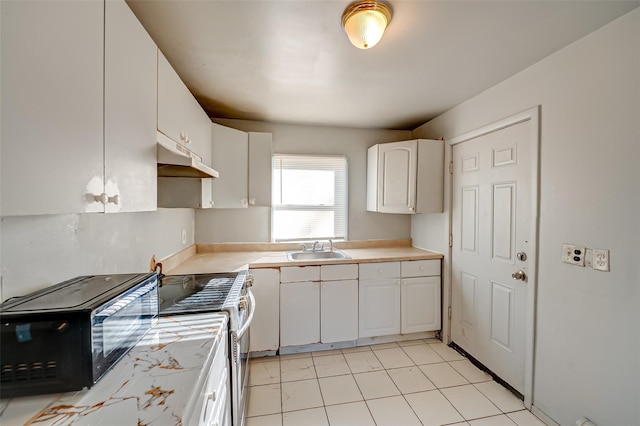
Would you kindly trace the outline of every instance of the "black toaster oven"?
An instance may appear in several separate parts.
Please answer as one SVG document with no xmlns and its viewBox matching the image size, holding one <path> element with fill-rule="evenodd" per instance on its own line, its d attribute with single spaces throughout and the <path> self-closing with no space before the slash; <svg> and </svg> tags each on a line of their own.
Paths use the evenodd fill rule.
<svg viewBox="0 0 640 426">
<path fill-rule="evenodd" d="M 73 391 L 89 388 L 95 383 L 147 333 L 158 314 L 158 280 L 156 274 L 116 274 L 109 275 L 81 276 L 21 297 L 7 300 L 0 305 L 0 398 Z"/>
</svg>

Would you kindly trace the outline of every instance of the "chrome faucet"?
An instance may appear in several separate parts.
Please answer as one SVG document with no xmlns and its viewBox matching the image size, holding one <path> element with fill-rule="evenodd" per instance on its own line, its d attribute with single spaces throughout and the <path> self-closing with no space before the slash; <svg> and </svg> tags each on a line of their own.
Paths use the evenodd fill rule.
<svg viewBox="0 0 640 426">
<path fill-rule="evenodd" d="M 328 240 L 330 246 L 330 250 L 328 251 L 333 251 L 333 243 L 331 239 Z"/>
<path fill-rule="evenodd" d="M 304 252 L 308 250 L 308 248 L 306 244 L 304 243 L 302 243 L 301 246 L 302 251 Z"/>
<path fill-rule="evenodd" d="M 319 240 L 318 242 L 317 240 L 313 242 L 312 251 L 315 252 L 316 252 L 316 247 L 319 242 Z"/>
</svg>

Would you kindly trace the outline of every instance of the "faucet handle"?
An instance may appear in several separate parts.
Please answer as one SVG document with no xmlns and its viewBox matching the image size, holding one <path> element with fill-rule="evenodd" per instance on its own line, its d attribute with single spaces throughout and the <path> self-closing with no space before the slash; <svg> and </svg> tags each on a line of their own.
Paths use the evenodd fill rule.
<svg viewBox="0 0 640 426">
<path fill-rule="evenodd" d="M 308 246 L 307 248 L 306 244 L 302 243 L 301 246 L 301 248 L 303 252 L 308 250 Z"/>
</svg>

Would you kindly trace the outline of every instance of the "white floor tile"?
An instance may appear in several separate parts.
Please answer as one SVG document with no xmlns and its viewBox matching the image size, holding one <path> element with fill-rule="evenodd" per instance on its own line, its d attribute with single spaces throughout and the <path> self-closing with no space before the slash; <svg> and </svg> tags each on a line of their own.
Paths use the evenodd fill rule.
<svg viewBox="0 0 640 426">
<path fill-rule="evenodd" d="M 400 395 L 400 392 L 385 370 L 365 373 L 355 374 L 354 377 L 361 392 L 365 400 L 393 396 Z"/>
<path fill-rule="evenodd" d="M 421 426 L 420 420 L 418 419 L 409 405 L 402 396 L 397 396 L 393 397 L 377 399 L 365 401 L 375 421 L 377 426 Z"/>
<path fill-rule="evenodd" d="M 399 346 L 403 347 L 408 346 L 420 345 L 424 345 L 425 343 L 424 339 L 416 339 L 412 340 L 408 340 L 397 342 Z"/>
<path fill-rule="evenodd" d="M 366 346 L 360 346 L 349 348 L 343 348 L 342 351 L 343 354 L 361 352 L 367 351 L 371 351 L 370 347 L 365 345 Z"/>
<path fill-rule="evenodd" d="M 301 353 L 296 353 L 283 355 L 279 355 L 281 360 L 289 359 L 308 358 L 312 356 L 313 355 L 309 352 L 299 352 Z"/>
<path fill-rule="evenodd" d="M 431 347 L 430 345 L 424 344 L 419 345 L 409 346 L 403 347 L 404 352 L 409 356 L 416 365 L 419 365 L 435 363 L 439 363 L 444 361 Z"/>
<path fill-rule="evenodd" d="M 282 383 L 282 411 L 285 412 L 320 407 L 324 405 L 317 379 L 313 379 L 309 380 L 305 380 Z"/>
<path fill-rule="evenodd" d="M 371 345 L 370 346 L 372 350 L 376 350 L 385 349 L 394 348 L 398 347 L 398 344 L 395 342 L 392 342 L 388 343 L 383 343 L 379 344 Z"/>
<path fill-rule="evenodd" d="M 511 392 L 496 382 L 494 381 L 481 383 L 475 384 L 475 387 L 495 404 L 501 411 L 505 413 L 522 410 L 524 409 L 524 403 Z"/>
<path fill-rule="evenodd" d="M 268 415 L 269 414 L 276 414 L 281 412 L 281 391 L 280 384 L 270 384 L 272 385 L 255 386 L 250 389 L 249 393 L 250 395 L 248 403 L 247 415 L 248 417 Z"/>
<path fill-rule="evenodd" d="M 248 417 L 246 420 L 245 426 L 282 426 L 282 413 L 277 414 L 255 417 Z"/>
<path fill-rule="evenodd" d="M 274 361 L 254 362 L 250 363 L 250 386 L 280 383 L 280 362 L 277 360 Z"/>
<path fill-rule="evenodd" d="M 439 363 L 435 364 L 420 365 L 419 367 L 435 386 L 439 388 L 458 386 L 468 384 L 468 381 L 456 371 L 447 363 Z"/>
<path fill-rule="evenodd" d="M 430 344 L 431 348 L 435 351 L 446 361 L 452 361 L 466 359 L 462 355 L 453 349 L 441 342 Z"/>
<path fill-rule="evenodd" d="M 334 349 L 330 350 L 327 350 L 312 352 L 312 356 L 315 357 L 319 357 L 331 355 L 342 354 L 342 350 L 340 349 Z"/>
<path fill-rule="evenodd" d="M 331 426 L 376 426 L 367 406 L 364 402 L 351 403 L 328 406 L 326 408 L 327 415 Z"/>
<path fill-rule="evenodd" d="M 309 357 L 302 358 L 284 358 L 280 360 L 281 377 L 281 381 L 284 382 L 316 378 L 316 374 L 313 359 L 310 355 Z"/>
<path fill-rule="evenodd" d="M 384 369 L 382 365 L 372 351 L 365 351 L 367 352 L 345 353 L 344 355 L 352 373 L 358 373 L 382 370 Z"/>
<path fill-rule="evenodd" d="M 433 426 L 463 421 L 465 420 L 438 390 L 423 392 L 413 394 L 405 395 L 406 399 L 424 426 Z"/>
<path fill-rule="evenodd" d="M 470 426 L 515 426 L 515 423 L 511 420 L 505 415 L 500 415 L 498 416 L 488 417 L 469 421 Z"/>
<path fill-rule="evenodd" d="M 313 357 L 317 377 L 325 377 L 351 374 L 351 371 L 344 357 L 340 351 L 338 354 L 319 357 Z"/>
<path fill-rule="evenodd" d="M 385 369 L 406 367 L 415 365 L 414 363 L 400 347 L 396 346 L 396 347 L 387 349 L 373 350 L 374 353 L 379 360 L 381 362 Z"/>
<path fill-rule="evenodd" d="M 308 409 L 297 411 L 287 412 L 283 413 L 283 426 L 329 426 L 328 420 L 326 414 L 324 407 Z"/>
<path fill-rule="evenodd" d="M 387 370 L 387 372 L 402 394 L 419 392 L 436 389 L 435 385 L 426 377 L 418 367 L 415 366 L 411 367 L 407 367 Z"/>
<path fill-rule="evenodd" d="M 523 410 L 515 412 L 509 413 L 506 415 L 512 420 L 519 426 L 545 426 L 545 423 L 539 419 L 533 414 L 527 410 Z"/>
<path fill-rule="evenodd" d="M 319 383 L 324 402 L 326 406 L 364 400 L 353 376 L 350 374 L 348 375 L 320 378 Z"/>
<path fill-rule="evenodd" d="M 493 380 L 491 376 L 485 372 L 481 370 L 472 364 L 469 360 L 465 359 L 466 360 L 453 361 L 449 362 L 450 365 L 470 382 L 473 383 L 477 383 L 491 381 Z"/>
<path fill-rule="evenodd" d="M 466 420 L 476 419 L 484 417 L 502 414 L 500 410 L 488 399 L 472 385 L 463 386 L 439 389 L 449 401 Z"/>
</svg>

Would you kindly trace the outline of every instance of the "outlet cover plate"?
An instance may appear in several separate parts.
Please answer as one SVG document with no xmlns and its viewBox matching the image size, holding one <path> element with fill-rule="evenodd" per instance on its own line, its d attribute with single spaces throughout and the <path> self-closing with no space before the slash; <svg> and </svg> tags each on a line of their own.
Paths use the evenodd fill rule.
<svg viewBox="0 0 640 426">
<path fill-rule="evenodd" d="M 562 261 L 568 264 L 584 267 L 585 265 L 585 256 L 586 248 L 582 246 L 578 246 L 570 244 L 563 244 Z"/>
<path fill-rule="evenodd" d="M 593 269 L 606 272 L 610 271 L 609 254 L 609 250 L 605 249 L 593 249 Z"/>
</svg>

